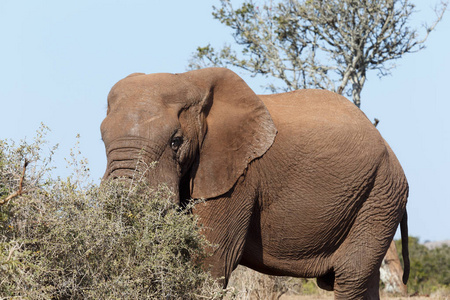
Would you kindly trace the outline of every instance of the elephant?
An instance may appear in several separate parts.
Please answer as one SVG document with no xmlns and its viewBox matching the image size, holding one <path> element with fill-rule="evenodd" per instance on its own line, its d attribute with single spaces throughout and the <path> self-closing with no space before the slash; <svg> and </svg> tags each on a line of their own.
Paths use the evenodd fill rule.
<svg viewBox="0 0 450 300">
<path fill-rule="evenodd" d="M 343 96 L 326 90 L 308 89 L 269 95 L 256 95 L 240 76 L 227 68 L 206 68 L 176 74 L 164 73 L 150 74 L 134 73 L 116 83 L 109 92 L 107 114 L 101 125 L 101 132 L 107 155 L 107 163 L 104 179 L 132 177 L 136 169 L 136 161 L 139 155 L 147 162 L 158 161 L 146 178 L 153 184 L 166 184 L 173 192 L 173 201 L 181 205 L 192 199 L 205 199 L 191 210 L 197 215 L 207 241 L 215 245 L 203 263 L 215 278 L 220 278 L 225 288 L 233 270 L 240 264 L 265 274 L 296 277 L 317 278 L 318 286 L 326 290 L 333 290 L 336 299 L 379 299 L 379 268 L 400 223 L 404 263 L 403 280 L 406 284 L 409 272 L 407 214 L 408 183 L 401 166 L 394 153 L 375 127 L 356 106 Z"/>
</svg>

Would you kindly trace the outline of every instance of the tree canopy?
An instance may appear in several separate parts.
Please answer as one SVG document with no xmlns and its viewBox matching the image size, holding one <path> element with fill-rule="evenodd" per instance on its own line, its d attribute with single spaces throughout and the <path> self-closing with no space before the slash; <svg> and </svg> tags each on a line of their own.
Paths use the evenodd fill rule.
<svg viewBox="0 0 450 300">
<path fill-rule="evenodd" d="M 387 75 L 395 66 L 394 62 L 405 54 L 419 51 L 424 48 L 426 39 L 442 18 L 449 2 L 442 2 L 435 8 L 436 18 L 431 25 L 424 25 L 424 33 L 420 36 L 418 30 L 410 27 L 410 22 L 416 6 L 408 0 L 302 0 L 290 0 L 268 1 L 261 5 L 251 0 L 246 1 L 237 9 L 233 8 L 230 0 L 221 0 L 221 5 L 213 8 L 213 17 L 234 31 L 233 36 L 240 50 L 234 50 L 230 44 L 218 50 L 209 45 L 198 48 L 189 65 L 191 69 L 209 66 L 228 66 L 235 67 L 248 71 L 254 76 L 259 75 L 272 76 L 280 80 L 276 83 L 272 83 L 267 86 L 271 91 L 287 91 L 305 88 L 317 88 L 328 89 L 351 97 L 354 103 L 359 107 L 361 103 L 361 92 L 366 81 L 368 71 L 375 69 L 380 77 Z"/>
</svg>

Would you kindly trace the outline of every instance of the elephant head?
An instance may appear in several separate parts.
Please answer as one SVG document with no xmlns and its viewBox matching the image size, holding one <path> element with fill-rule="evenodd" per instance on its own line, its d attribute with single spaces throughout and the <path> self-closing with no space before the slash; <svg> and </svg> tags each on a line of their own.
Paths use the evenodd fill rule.
<svg viewBox="0 0 450 300">
<path fill-rule="evenodd" d="M 131 177 L 136 169 L 136 163 L 139 158 L 148 163 L 156 161 L 156 165 L 147 175 L 151 184 L 165 183 L 172 189 L 177 201 L 181 202 L 188 198 L 213 198 L 221 195 L 232 189 L 237 180 L 245 171 L 249 163 L 262 155 L 271 147 L 276 135 L 276 130 L 269 113 L 262 102 L 240 77 L 231 71 L 221 68 L 210 68 L 178 74 L 170 74 L 164 73 L 147 75 L 140 73 L 132 74 L 115 84 L 109 93 L 107 115 L 101 126 L 102 138 L 105 144 L 107 156 L 107 167 L 104 178 Z"/>
</svg>

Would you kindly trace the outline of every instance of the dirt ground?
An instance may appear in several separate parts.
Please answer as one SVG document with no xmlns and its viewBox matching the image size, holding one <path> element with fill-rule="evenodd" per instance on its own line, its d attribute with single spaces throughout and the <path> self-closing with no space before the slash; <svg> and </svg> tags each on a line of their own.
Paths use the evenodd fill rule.
<svg viewBox="0 0 450 300">
<path fill-rule="evenodd" d="M 288 295 L 284 295 L 279 299 L 282 300 L 333 300 L 334 298 L 332 294 L 331 295 L 311 296 L 302 296 Z M 426 297 L 385 297 L 381 296 L 381 300 L 433 300 L 437 299 L 442 300 L 450 300 L 450 298 L 444 298 L 440 297 L 436 298 Z"/>
</svg>

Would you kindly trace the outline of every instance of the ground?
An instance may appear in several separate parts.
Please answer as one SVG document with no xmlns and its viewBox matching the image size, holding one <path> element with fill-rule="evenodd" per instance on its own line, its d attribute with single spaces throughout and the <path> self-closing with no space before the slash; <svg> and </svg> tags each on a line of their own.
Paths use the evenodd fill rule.
<svg viewBox="0 0 450 300">
<path fill-rule="evenodd" d="M 297 296 L 293 295 L 283 296 L 279 299 L 282 300 L 330 300 L 334 299 L 333 295 L 331 294 L 332 295 L 314 296 L 316 295 L 306 296 Z M 408 300 L 406 299 L 413 300 L 432 300 L 436 299 L 445 300 L 450 300 L 450 298 L 443 298 L 437 297 L 439 298 L 421 297 L 383 297 L 382 295 L 381 300 Z"/>
</svg>

